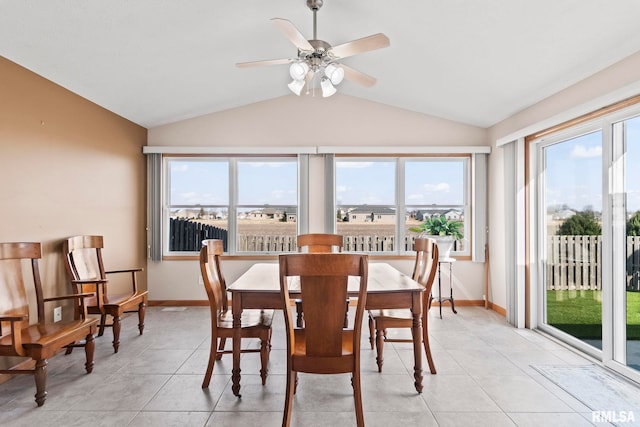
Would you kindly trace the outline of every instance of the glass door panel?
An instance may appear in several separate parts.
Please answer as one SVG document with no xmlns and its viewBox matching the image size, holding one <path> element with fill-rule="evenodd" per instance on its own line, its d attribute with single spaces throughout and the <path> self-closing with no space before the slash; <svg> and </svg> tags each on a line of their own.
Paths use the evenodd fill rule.
<svg viewBox="0 0 640 427">
<path fill-rule="evenodd" d="M 552 144 L 542 148 L 543 169 L 544 236 L 546 255 L 544 286 L 544 323 L 568 334 L 598 349 L 602 349 L 602 287 L 601 254 L 602 230 L 602 131 L 596 131 Z"/>
<path fill-rule="evenodd" d="M 626 255 L 624 260 L 626 264 L 625 303 L 626 309 L 626 365 L 640 371 L 640 170 L 638 166 L 640 162 L 640 117 L 636 117 L 623 122 L 623 132 L 626 152 L 625 157 L 625 175 L 626 215 Z M 615 292 L 622 291 L 618 288 Z"/>
</svg>

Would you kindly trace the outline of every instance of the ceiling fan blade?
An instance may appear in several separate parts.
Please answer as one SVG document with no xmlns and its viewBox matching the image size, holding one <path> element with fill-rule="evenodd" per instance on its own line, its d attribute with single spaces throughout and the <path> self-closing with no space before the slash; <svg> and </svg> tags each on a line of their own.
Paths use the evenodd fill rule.
<svg viewBox="0 0 640 427">
<path fill-rule="evenodd" d="M 273 60 L 265 60 L 248 62 L 236 63 L 236 66 L 240 68 L 246 68 L 262 66 L 277 65 L 284 64 L 288 64 L 293 61 L 290 59 L 275 59 Z"/>
<path fill-rule="evenodd" d="M 330 48 L 330 54 L 337 59 L 343 58 L 370 51 L 382 48 L 388 47 L 390 44 L 389 38 L 385 35 L 381 33 L 380 33 L 348 42 Z"/>
<path fill-rule="evenodd" d="M 338 64 L 344 71 L 344 78 L 348 80 L 352 81 L 361 85 L 367 87 L 373 86 L 376 82 L 376 78 L 354 69 L 343 64 Z"/>
<path fill-rule="evenodd" d="M 279 30 L 300 50 L 305 51 L 314 51 L 313 46 L 309 42 L 291 22 L 285 19 L 279 18 L 273 18 L 271 19 Z"/>
</svg>

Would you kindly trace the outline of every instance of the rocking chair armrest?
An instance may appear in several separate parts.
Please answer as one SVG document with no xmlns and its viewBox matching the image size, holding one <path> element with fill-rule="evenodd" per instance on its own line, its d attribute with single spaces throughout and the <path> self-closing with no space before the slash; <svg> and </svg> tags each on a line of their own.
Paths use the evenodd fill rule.
<svg viewBox="0 0 640 427">
<path fill-rule="evenodd" d="M 131 273 L 139 272 L 143 271 L 143 268 L 133 268 L 131 269 L 125 269 L 117 270 L 105 271 L 105 274 L 126 273 L 132 272 Z"/>
<path fill-rule="evenodd" d="M 83 299 L 87 297 L 92 297 L 96 295 L 93 293 L 80 293 L 78 294 L 73 294 L 48 298 L 43 299 L 43 302 L 48 302 L 61 300 L 68 299 Z"/>
<path fill-rule="evenodd" d="M 143 271 L 143 269 L 141 268 L 134 268 L 132 269 L 127 269 L 117 270 L 105 271 L 105 274 L 126 273 L 131 273 L 131 279 L 132 289 L 135 294 L 138 291 L 137 286 L 136 273 Z"/>
<path fill-rule="evenodd" d="M 22 346 L 22 338 L 21 331 L 23 323 L 28 323 L 28 315 L 24 314 L 5 314 L 0 317 L 0 321 L 6 321 L 10 322 L 11 336 L 11 345 L 13 349 L 15 355 L 22 357 L 26 356 L 26 352 Z"/>
</svg>

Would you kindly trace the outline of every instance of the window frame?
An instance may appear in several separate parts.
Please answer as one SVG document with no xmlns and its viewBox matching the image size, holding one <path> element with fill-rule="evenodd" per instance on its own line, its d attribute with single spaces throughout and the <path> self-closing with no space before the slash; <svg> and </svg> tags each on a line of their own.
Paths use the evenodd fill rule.
<svg viewBox="0 0 640 427">
<path fill-rule="evenodd" d="M 464 233 L 464 250 L 451 251 L 451 255 L 457 258 L 470 257 L 473 245 L 472 215 L 473 211 L 472 201 L 474 200 L 473 163 L 471 154 L 429 154 L 383 155 L 379 154 L 364 155 L 336 154 L 333 159 L 333 191 L 337 194 L 337 163 L 342 162 L 394 161 L 395 165 L 395 204 L 366 205 L 373 208 L 390 207 L 396 210 L 396 216 L 394 238 L 396 243 L 393 251 L 366 251 L 373 255 L 409 255 L 415 253 L 411 250 L 402 250 L 405 237 L 405 217 L 404 212 L 408 213 L 406 207 L 428 207 L 433 209 L 434 205 L 411 204 L 406 204 L 405 166 L 409 162 L 423 162 L 428 161 L 441 162 L 458 160 L 463 162 L 463 205 L 435 205 L 444 208 L 462 206 Z M 337 229 L 338 223 L 336 215 L 337 210 L 346 204 L 339 204 L 334 196 L 333 210 L 333 220 L 335 229 Z M 359 207 L 365 205 L 350 205 Z"/>
<path fill-rule="evenodd" d="M 298 216 L 307 214 L 301 203 L 305 201 L 301 196 L 301 176 L 307 172 L 307 167 L 301 155 L 291 154 L 259 155 L 222 155 L 209 154 L 205 155 L 163 155 L 162 166 L 163 173 L 162 182 L 162 225 L 163 229 L 162 238 L 162 257 L 173 258 L 184 256 L 193 257 L 198 255 L 198 251 L 169 251 L 169 223 L 171 210 L 175 208 L 205 208 L 226 209 L 228 213 L 227 222 L 227 229 L 228 237 L 226 255 L 239 256 L 266 256 L 279 254 L 284 251 L 238 251 L 238 216 L 239 209 L 262 207 L 276 208 L 287 207 L 295 207 Z M 171 205 L 171 186 L 170 161 L 215 161 L 226 162 L 228 166 L 228 204 L 204 205 L 206 204 L 178 205 Z M 296 162 L 296 205 L 262 204 L 246 204 L 240 205 L 238 201 L 239 195 L 239 162 Z M 300 233 L 306 221 L 296 220 L 296 235 Z"/>
</svg>

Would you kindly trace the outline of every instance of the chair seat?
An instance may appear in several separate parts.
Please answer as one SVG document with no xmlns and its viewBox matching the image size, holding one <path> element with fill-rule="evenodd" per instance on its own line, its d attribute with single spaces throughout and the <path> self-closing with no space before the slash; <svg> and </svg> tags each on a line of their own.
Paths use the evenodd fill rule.
<svg viewBox="0 0 640 427">
<path fill-rule="evenodd" d="M 377 320 L 378 319 L 382 319 L 386 318 L 391 319 L 412 320 L 413 318 L 412 312 L 408 309 L 385 309 L 381 310 L 370 310 L 370 316 Z"/>
<path fill-rule="evenodd" d="M 31 325 L 21 331 L 22 346 L 30 357 L 35 352 L 42 351 L 43 348 L 58 348 L 84 339 L 88 333 L 95 334 L 97 327 L 98 319 L 82 319 L 71 321 Z M 0 338 L 0 354 L 2 354 L 2 347 L 11 346 L 11 335 Z M 49 358 L 52 354 L 42 355 L 42 358 Z"/>
<path fill-rule="evenodd" d="M 148 293 L 148 291 L 139 291 L 135 293 L 127 293 L 109 294 L 104 297 L 104 305 L 123 305 L 138 299 Z M 97 306 L 97 297 L 90 297 L 86 299 L 87 306 Z"/>
<path fill-rule="evenodd" d="M 271 327 L 274 314 L 274 310 L 257 310 L 243 310 L 241 317 L 241 328 L 245 328 L 258 327 L 267 329 Z M 232 329 L 233 325 L 232 311 L 227 311 L 220 314 L 218 321 L 218 328 Z"/>
</svg>

